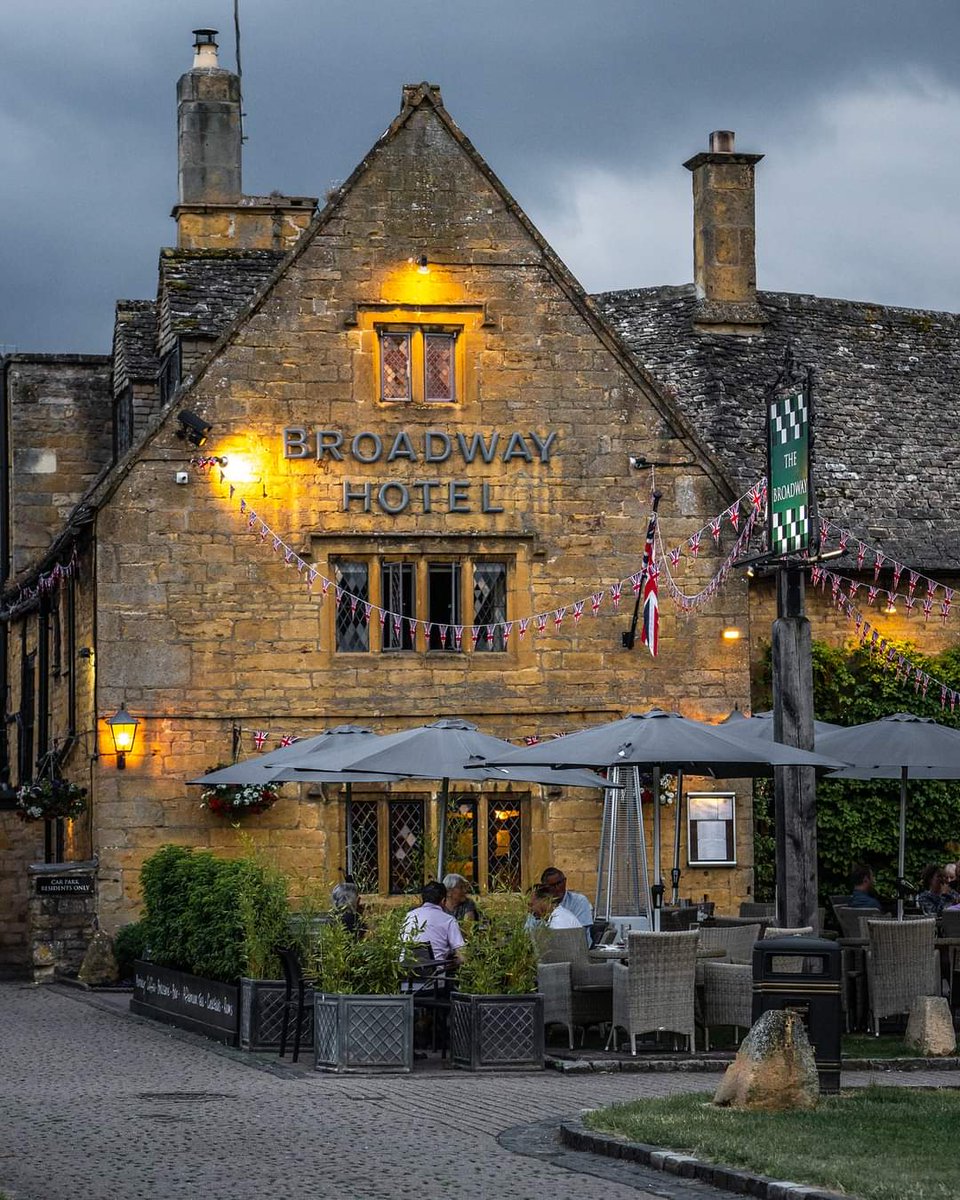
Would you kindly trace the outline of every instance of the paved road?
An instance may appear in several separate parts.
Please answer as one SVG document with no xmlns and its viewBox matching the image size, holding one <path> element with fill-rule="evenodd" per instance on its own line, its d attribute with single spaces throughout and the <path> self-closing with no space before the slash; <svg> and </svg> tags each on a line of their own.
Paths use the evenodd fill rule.
<svg viewBox="0 0 960 1200">
<path fill-rule="evenodd" d="M 408 1077 L 339 1077 L 245 1061 L 239 1054 L 128 1015 L 121 1006 L 82 993 L 0 983 L 0 1188 L 13 1200 L 192 1200 L 197 1197 L 375 1200 L 410 1196 L 422 1200 L 637 1200 L 641 1196 L 719 1196 L 713 1189 L 652 1182 L 649 1174 L 625 1168 L 584 1175 L 579 1167 L 593 1168 L 592 1157 L 548 1152 L 535 1138 L 524 1155 L 498 1144 L 497 1135 L 518 1125 L 539 1122 L 617 1100 L 711 1087 L 716 1077 L 689 1075 L 563 1075 L 556 1073 L 485 1076 L 446 1071 Z M 911 1083 L 956 1081 L 951 1075 L 905 1077 Z M 525 1145 L 512 1133 L 504 1140 L 513 1148 Z"/>
</svg>

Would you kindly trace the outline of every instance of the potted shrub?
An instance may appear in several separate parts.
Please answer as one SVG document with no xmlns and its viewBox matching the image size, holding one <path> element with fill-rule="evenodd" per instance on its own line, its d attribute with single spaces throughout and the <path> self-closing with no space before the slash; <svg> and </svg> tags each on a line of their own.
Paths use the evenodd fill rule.
<svg viewBox="0 0 960 1200">
<path fill-rule="evenodd" d="M 242 979 L 265 975 L 273 992 L 282 987 L 273 948 L 287 940 L 288 907 L 286 878 L 251 857 L 222 860 L 207 852 L 179 846 L 164 846 L 144 862 L 141 875 L 144 905 L 142 938 L 150 956 L 134 962 L 134 991 L 131 1010 L 236 1045 L 239 1037 Z M 256 1015 L 247 1019 L 247 1028 L 256 1027 Z"/>
<path fill-rule="evenodd" d="M 410 943 L 402 931 L 407 911 L 395 907 L 367 920 L 367 932 L 359 938 L 335 916 L 319 929 L 313 966 L 316 982 L 314 1002 L 315 1063 L 318 1070 L 396 1072 L 413 1071 L 413 995 L 400 991 L 414 964 Z"/>
<path fill-rule="evenodd" d="M 86 807 L 87 789 L 63 779 L 46 777 L 19 787 L 16 799 L 16 811 L 21 820 L 27 822 L 56 819 L 72 819 L 82 814 Z"/>
<path fill-rule="evenodd" d="M 521 900 L 510 903 L 504 910 L 471 925 L 455 992 L 451 996 L 450 1033 L 452 1062 L 457 1068 L 473 1070 L 542 1069 L 544 1064 L 543 996 L 536 992 L 536 950 L 526 924 L 526 909 Z"/>
</svg>

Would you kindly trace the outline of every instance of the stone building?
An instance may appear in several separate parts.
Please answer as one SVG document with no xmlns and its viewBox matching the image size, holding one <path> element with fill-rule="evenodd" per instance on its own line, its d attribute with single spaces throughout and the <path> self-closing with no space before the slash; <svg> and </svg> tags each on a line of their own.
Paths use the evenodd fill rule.
<svg viewBox="0 0 960 1200">
<path fill-rule="evenodd" d="M 956 569 L 956 498 L 948 456 L 923 440 L 957 366 L 957 318 L 756 292 L 753 227 L 755 155 L 738 154 L 725 140 L 694 160 L 696 288 L 586 296 L 446 110 L 436 85 L 405 86 L 400 113 L 349 178 L 318 210 L 314 198 L 242 194 L 237 77 L 218 67 L 212 33 L 200 30 L 194 67 L 180 79 L 177 247 L 161 250 L 156 301 L 120 300 L 109 358 L 16 354 L 3 361 L 2 646 L 7 719 L 0 736 L 0 769 L 7 793 L 44 770 L 90 787 L 91 805 L 78 821 L 23 824 L 12 811 L 0 811 L 0 966 L 25 961 L 27 862 L 97 856 L 98 916 L 109 931 L 136 915 L 139 865 L 156 847 L 171 840 L 237 852 L 237 829 L 203 809 L 186 781 L 234 755 L 350 721 L 382 732 L 456 715 L 506 739 L 550 736 L 657 705 L 709 720 L 750 705 L 750 653 L 769 632 L 768 585 L 732 573 L 690 620 L 672 612 L 661 584 L 661 654 L 623 649 L 649 509 L 650 477 L 630 460 L 656 463 L 665 564 L 692 597 L 712 581 L 754 510 L 747 496 L 762 475 L 762 404 L 789 340 L 803 359 L 826 365 L 820 427 L 843 439 L 820 453 L 823 512 L 860 530 L 913 566 L 940 573 Z M 503 784 L 458 787 L 452 826 L 458 861 L 483 890 L 524 888 L 552 861 L 588 893 L 595 881 L 600 805 L 594 793 Z M 437 830 L 436 798 L 430 784 L 354 787 L 351 835 L 367 889 L 387 894 L 414 886 Z M 348 811 L 339 788 L 295 789 L 244 828 L 300 878 L 333 882 L 345 863 Z M 729 907 L 752 892 L 752 831 L 747 788 L 736 792 L 735 863 L 714 867 L 686 866 L 682 891 Z M 915 471 L 943 493 L 892 511 L 888 497 L 910 494 L 901 462 L 887 456 L 891 397 L 900 398 Z M 142 723 L 121 772 L 105 721 L 124 704 Z M 863 441 L 852 441 L 845 408 L 856 377 Z"/>
</svg>

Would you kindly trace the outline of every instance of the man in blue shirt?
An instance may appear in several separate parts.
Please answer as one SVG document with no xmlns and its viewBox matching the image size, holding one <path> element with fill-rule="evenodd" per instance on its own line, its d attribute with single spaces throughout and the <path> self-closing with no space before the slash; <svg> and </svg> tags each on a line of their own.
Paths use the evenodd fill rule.
<svg viewBox="0 0 960 1200">
<path fill-rule="evenodd" d="M 589 943 L 591 936 L 590 928 L 593 922 L 593 908 L 585 895 L 567 889 L 565 874 L 559 869 L 552 866 L 544 870 L 541 876 L 541 884 L 549 889 L 555 901 L 557 907 L 568 910 L 585 929 L 585 934 Z"/>
<path fill-rule="evenodd" d="M 882 909 L 882 904 L 871 892 L 875 882 L 871 868 L 865 865 L 861 865 L 854 868 L 851 874 L 851 880 L 852 892 L 848 903 L 850 907 L 861 908 Z"/>
</svg>

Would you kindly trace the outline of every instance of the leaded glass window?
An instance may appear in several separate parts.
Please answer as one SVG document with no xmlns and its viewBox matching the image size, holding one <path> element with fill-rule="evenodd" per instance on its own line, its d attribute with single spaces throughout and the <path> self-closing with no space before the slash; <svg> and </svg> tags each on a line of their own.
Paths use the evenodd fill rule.
<svg viewBox="0 0 960 1200">
<path fill-rule="evenodd" d="M 407 401 L 411 399 L 411 333 L 380 331 L 381 373 L 381 399 L 393 401 Z"/>
<path fill-rule="evenodd" d="M 379 843 L 378 800 L 358 800 L 348 802 L 348 835 L 350 850 L 348 858 L 348 869 L 361 893 L 376 893 L 380 892 L 378 847 Z"/>
<path fill-rule="evenodd" d="M 521 891 L 522 834 L 521 829 L 521 811 L 517 801 L 501 796 L 488 799 L 488 891 Z"/>
<path fill-rule="evenodd" d="M 474 625 L 481 627 L 476 646 L 477 652 L 494 651 L 503 652 L 506 647 L 502 623 L 506 622 L 506 564 L 502 562 L 479 562 L 474 564 Z"/>
<path fill-rule="evenodd" d="M 424 333 L 424 397 L 426 401 L 453 401 L 455 397 L 455 369 L 455 337 L 451 334 Z"/>
<path fill-rule="evenodd" d="M 424 878 L 424 806 L 421 800 L 391 800 L 389 804 L 389 890 L 391 894 L 401 894 L 417 892 L 421 888 Z"/>
<path fill-rule="evenodd" d="M 369 598 L 369 570 L 366 562 L 341 560 L 335 564 L 335 583 L 339 590 L 336 611 L 336 649 L 341 652 L 366 652 L 369 648 L 368 614 L 365 605 Z"/>
<path fill-rule="evenodd" d="M 461 874 L 476 886 L 478 882 L 478 802 L 470 796 L 450 796 L 448 801 L 446 839 L 444 862 L 446 872 Z"/>
</svg>

